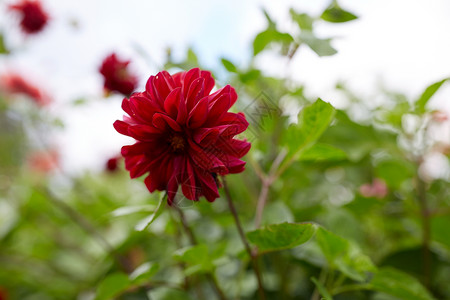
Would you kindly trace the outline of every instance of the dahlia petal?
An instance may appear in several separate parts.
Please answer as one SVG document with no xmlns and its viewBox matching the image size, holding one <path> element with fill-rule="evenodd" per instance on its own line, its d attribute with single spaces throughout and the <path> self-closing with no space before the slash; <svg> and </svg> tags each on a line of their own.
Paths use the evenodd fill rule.
<svg viewBox="0 0 450 300">
<path fill-rule="evenodd" d="M 201 71 L 201 77 L 205 80 L 204 87 L 204 94 L 207 95 L 209 94 L 214 87 L 215 83 L 215 82 L 212 76 L 211 72 L 207 71 Z"/>
<path fill-rule="evenodd" d="M 205 172 L 198 171 L 200 172 L 196 172 L 198 178 L 201 186 L 203 195 L 208 200 L 206 201 L 212 202 L 217 198 L 219 197 L 216 181 L 215 181 L 213 176 L 209 173 Z"/>
<path fill-rule="evenodd" d="M 174 130 L 179 132 L 183 131 L 182 130 L 179 124 L 167 115 L 160 113 L 156 113 L 153 117 L 153 122 L 152 122 L 154 126 L 162 130 L 166 130 L 168 126 Z"/>
<path fill-rule="evenodd" d="M 180 100 L 181 92 L 181 88 L 177 88 L 173 89 L 169 95 L 167 97 L 164 103 L 164 108 L 167 113 L 173 118 L 176 119 L 177 117 Z"/>
<path fill-rule="evenodd" d="M 124 111 L 129 115 L 131 116 L 133 113 L 129 104 L 129 100 L 130 101 L 128 98 L 124 98 L 122 102 L 122 106 L 121 106 Z"/>
<path fill-rule="evenodd" d="M 236 113 L 226 112 L 227 113 L 223 114 L 222 119 L 219 124 L 232 124 L 236 126 L 236 130 L 234 134 L 235 135 L 241 133 L 246 130 L 249 124 L 246 119 L 244 114 L 240 112 Z"/>
<path fill-rule="evenodd" d="M 202 126 L 205 121 L 206 121 L 208 114 L 208 101 L 207 97 L 203 97 L 195 106 L 190 113 L 187 122 L 187 126 L 192 129 L 198 128 L 198 127 Z"/>
<path fill-rule="evenodd" d="M 153 81 L 153 85 L 155 86 L 156 90 L 156 92 L 159 98 L 157 99 L 159 100 L 161 104 L 165 102 L 164 101 L 173 89 L 174 88 L 174 84 L 173 80 L 170 75 L 167 71 L 163 71 L 158 73 L 155 77 Z"/>
<path fill-rule="evenodd" d="M 128 135 L 136 139 L 137 140 L 148 142 L 154 142 L 159 138 L 162 131 L 159 129 L 151 126 L 145 125 L 135 125 L 133 126 L 129 126 L 128 129 Z"/>
<path fill-rule="evenodd" d="M 130 98 L 129 102 L 129 106 L 132 112 L 130 116 L 136 119 L 141 123 L 152 124 L 152 118 L 155 113 L 160 111 L 159 107 L 150 99 L 144 94 L 140 93 L 136 94 L 133 94 Z"/>
<path fill-rule="evenodd" d="M 133 168 L 146 156 L 143 155 L 137 155 L 133 156 L 128 156 L 124 157 L 125 159 L 125 166 L 126 170 L 130 171 Z"/>
<path fill-rule="evenodd" d="M 217 156 L 219 154 L 217 149 L 210 147 L 205 149 L 201 148 L 194 143 L 189 141 L 189 154 L 193 161 L 198 167 L 202 169 L 210 172 L 214 172 L 222 174 L 226 174 L 228 171 L 226 167 L 223 163 Z"/>
<path fill-rule="evenodd" d="M 182 176 L 182 191 L 185 197 L 191 200 L 197 201 L 199 197 L 196 197 L 197 193 L 196 189 L 197 189 L 194 171 L 192 166 L 189 160 L 187 159 L 186 158 L 185 165 L 185 169 Z"/>
<path fill-rule="evenodd" d="M 186 104 L 186 102 L 182 94 L 179 96 L 181 97 L 179 103 L 177 119 L 176 118 L 177 123 L 181 124 L 185 124 L 188 116 Z"/>
<path fill-rule="evenodd" d="M 154 102 L 159 106 L 157 107 L 163 107 L 164 99 L 166 99 L 161 97 L 155 84 L 155 76 L 150 76 L 146 84 L 146 92 L 147 94 L 152 100 Z"/>
<path fill-rule="evenodd" d="M 192 85 L 193 81 L 201 77 L 201 73 L 199 68 L 194 68 L 186 72 L 182 72 L 181 77 L 181 83 L 183 88 L 182 90 L 183 94 L 185 97 L 186 98 L 191 85 Z"/>
<path fill-rule="evenodd" d="M 140 177 L 146 173 L 149 172 L 151 167 L 154 162 L 155 161 L 150 161 L 146 159 L 145 160 L 145 156 L 135 163 L 134 167 L 133 167 L 129 169 L 131 178 L 136 178 Z"/>
<path fill-rule="evenodd" d="M 195 80 L 194 80 L 190 86 L 188 92 L 186 96 L 186 104 L 188 112 L 191 112 L 198 102 L 203 96 L 204 92 L 203 85 L 204 87 L 204 80 L 203 78 L 199 78 Z"/>
<path fill-rule="evenodd" d="M 232 155 L 238 158 L 240 158 L 247 154 L 251 147 L 250 143 L 244 140 L 231 139 L 227 139 L 219 138 L 216 144 L 217 148 L 218 147 L 225 153 L 229 155 Z"/>
<path fill-rule="evenodd" d="M 177 87 L 182 87 L 182 79 L 184 75 L 187 72 L 179 72 L 174 74 L 173 73 L 172 78 L 174 82 L 174 86 Z"/>
<path fill-rule="evenodd" d="M 193 137 L 194 141 L 203 146 L 206 146 L 211 145 L 217 140 L 219 136 L 224 137 L 232 136 L 235 131 L 236 133 L 236 125 L 232 124 L 230 125 L 223 125 L 217 126 L 210 128 L 199 128 L 195 131 L 194 132 Z"/>
<path fill-rule="evenodd" d="M 129 135 L 128 132 L 129 124 L 128 124 L 125 122 L 118 120 L 116 120 L 113 124 L 113 125 L 117 132 L 118 132 L 123 135 Z"/>
<path fill-rule="evenodd" d="M 230 108 L 231 98 L 230 94 L 229 93 L 225 93 L 220 96 L 217 100 L 212 103 L 209 104 L 209 110 L 206 123 L 207 125 L 212 126 L 213 124 L 217 124 L 220 120 L 222 115 Z"/>
</svg>

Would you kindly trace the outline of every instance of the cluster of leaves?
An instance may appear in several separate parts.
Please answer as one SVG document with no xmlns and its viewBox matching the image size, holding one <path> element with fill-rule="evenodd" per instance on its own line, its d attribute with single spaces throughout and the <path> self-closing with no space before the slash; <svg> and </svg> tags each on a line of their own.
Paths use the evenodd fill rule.
<svg viewBox="0 0 450 300">
<path fill-rule="evenodd" d="M 414 102 L 400 94 L 380 91 L 390 102 L 370 110 L 370 115 L 365 122 L 355 122 L 350 110 L 339 110 L 321 99 L 309 99 L 300 83 L 267 76 L 251 61 L 247 67 L 238 67 L 229 60 L 222 59 L 223 67 L 228 71 L 226 81 L 235 86 L 240 97 L 236 108 L 245 113 L 251 125 L 244 136 L 252 142 L 252 149 L 246 157 L 249 165 L 244 173 L 227 177 L 230 191 L 261 272 L 265 297 L 269 299 L 413 299 L 421 300 L 450 298 L 448 279 L 450 275 L 449 195 L 447 179 L 425 179 L 417 173 L 426 154 L 436 148 L 427 131 L 433 115 L 426 104 L 446 80 L 433 84 Z M 53 176 L 33 176 L 26 167 L 21 152 L 30 139 L 26 132 L 27 123 L 19 121 L 30 116 L 28 112 L 22 114 L 22 119 L 9 118 L 0 137 L 2 144 L 8 142 L 8 151 L 1 150 L 2 181 L 0 188 L 0 297 L 4 289 L 11 299 L 234 299 L 258 299 L 257 280 L 251 268 L 252 261 L 240 239 L 224 196 L 213 203 L 202 201 L 195 203 L 183 198 L 178 199 L 177 208 L 165 206 L 164 196 L 157 193 L 150 195 L 141 181 L 130 181 L 123 168 L 115 173 L 86 174 L 72 179 L 59 171 Z M 269 27 L 256 36 L 253 44 L 255 56 L 273 46 L 290 61 L 303 43 L 320 55 L 335 54 L 329 39 L 318 39 L 313 32 L 314 22 L 345 22 L 357 18 L 334 2 L 317 18 L 291 10 L 292 21 L 299 25 L 296 34 L 279 32 L 274 21 L 266 14 Z M 380 197 L 363 195 L 358 188 L 376 178 L 383 180 L 387 185 L 388 193 Z M 189 50 L 186 60 L 181 62 L 167 61 L 166 68 L 186 68 L 200 64 L 193 50 Z M 356 107 L 363 108 L 365 103 L 339 84 L 337 88 Z M 404 116 L 412 116 L 418 121 L 417 130 L 412 132 L 404 124 Z M 292 120 L 287 104 L 299 108 L 296 120 Z M 5 102 L 0 113 L 11 117 L 13 109 Z"/>
</svg>

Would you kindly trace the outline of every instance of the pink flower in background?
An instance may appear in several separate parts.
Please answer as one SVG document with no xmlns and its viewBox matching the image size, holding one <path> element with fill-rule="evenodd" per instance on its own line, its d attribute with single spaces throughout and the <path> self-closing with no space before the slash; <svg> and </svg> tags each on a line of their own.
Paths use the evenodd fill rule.
<svg viewBox="0 0 450 300">
<path fill-rule="evenodd" d="M 130 61 L 123 61 L 118 59 L 115 52 L 104 59 L 101 66 L 99 70 L 103 76 L 104 80 L 104 89 L 109 92 L 118 92 L 124 95 L 129 96 L 133 92 L 136 87 L 138 81 L 137 77 L 129 72 L 128 67 Z"/>
<path fill-rule="evenodd" d="M 55 149 L 51 149 L 49 150 L 45 150 L 32 152 L 28 157 L 28 165 L 30 169 L 37 173 L 47 174 L 59 167 L 60 156 L 58 151 Z"/>
<path fill-rule="evenodd" d="M 386 197 L 388 190 L 386 183 L 382 180 L 378 178 L 375 178 L 372 183 L 367 183 L 362 185 L 359 190 L 362 196 L 369 198 L 370 197 L 381 198 L 379 199 Z"/>
<path fill-rule="evenodd" d="M 21 0 L 16 3 L 9 6 L 9 9 L 16 12 L 20 14 L 21 20 L 20 24 L 22 30 L 26 33 L 30 34 L 34 34 L 40 32 L 46 25 L 48 23 L 49 17 L 43 8 L 41 2 L 38 0 Z"/>
<path fill-rule="evenodd" d="M 219 197 L 217 176 L 232 173 L 239 173 L 244 170 L 245 162 L 240 160 L 250 149 L 250 143 L 233 138 L 238 134 L 246 130 L 249 125 L 243 113 L 227 112 L 236 101 L 238 97 L 233 87 L 228 85 L 211 94 L 210 93 L 216 83 L 209 72 L 196 68 L 191 70 L 170 75 L 166 70 L 149 78 L 144 93 L 135 93 L 128 99 L 123 100 L 122 107 L 127 114 L 122 121 L 116 121 L 113 126 L 120 133 L 137 139 L 135 144 L 122 147 L 122 154 L 125 158 L 125 165 L 132 179 L 146 174 L 145 183 L 149 191 L 166 190 L 168 195 L 168 204 L 172 204 L 179 186 L 186 198 L 196 201 L 203 195 L 210 202 Z"/>
<path fill-rule="evenodd" d="M 40 106 L 44 106 L 52 102 L 51 98 L 41 89 L 37 86 L 27 80 L 22 76 L 16 73 L 10 73 L 1 75 L 0 76 L 0 92 L 8 94 L 20 94 L 25 95 L 32 99 L 37 104 Z"/>
</svg>

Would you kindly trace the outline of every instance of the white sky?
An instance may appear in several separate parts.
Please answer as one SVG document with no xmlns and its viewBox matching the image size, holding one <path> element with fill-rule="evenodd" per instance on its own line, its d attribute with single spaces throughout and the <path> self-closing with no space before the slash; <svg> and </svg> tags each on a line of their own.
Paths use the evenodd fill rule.
<svg viewBox="0 0 450 300">
<path fill-rule="evenodd" d="M 281 29 L 289 27 L 288 7 L 318 15 L 330 2 L 323 0 L 272 1 L 242 0 L 213 1 L 209 0 L 176 1 L 108 0 L 42 0 L 52 16 L 52 22 L 41 35 L 26 38 L 17 31 L 13 18 L 3 10 L 7 1 L 0 1 L 0 26 L 7 37 L 7 41 L 15 50 L 13 56 L 0 57 L 0 69 L 20 70 L 40 80 L 54 96 L 57 102 L 53 109 L 54 113 L 62 116 L 67 128 L 59 135 L 58 142 L 64 160 L 63 167 L 72 171 L 80 171 L 86 167 L 101 168 L 106 158 L 115 154 L 128 139 L 117 134 L 112 127 L 114 120 L 121 118 L 120 97 L 102 99 L 102 79 L 96 70 L 106 54 L 116 51 L 120 56 L 134 60 L 132 66 L 141 77 L 141 87 L 150 75 L 157 72 L 167 46 L 172 47 L 176 56 L 183 56 L 188 45 L 192 45 L 205 65 L 218 67 L 218 57 L 224 56 L 239 64 L 245 64 L 250 56 L 252 39 L 266 24 L 261 10 L 263 6 L 278 21 Z M 320 58 L 307 48 L 300 51 L 288 70 L 292 77 L 306 84 L 308 93 L 333 102 L 333 88 L 337 80 L 342 80 L 359 93 L 369 95 L 375 92 L 380 78 L 385 85 L 405 93 L 412 98 L 417 97 L 426 86 L 450 75 L 450 0 L 339 0 L 340 5 L 360 16 L 359 20 L 343 24 L 321 25 L 317 29 L 322 37 L 337 37 L 332 43 L 339 53 L 331 57 Z M 282 75 L 286 72 L 272 56 L 263 55 L 258 61 L 269 72 Z M 450 87 L 446 86 L 436 96 L 432 103 L 450 112 Z M 74 107 L 68 103 L 80 97 L 87 97 L 92 104 Z M 135 48 L 136 43 L 145 50 L 153 63 L 138 54 Z M 75 19 L 79 28 L 70 25 Z"/>
</svg>

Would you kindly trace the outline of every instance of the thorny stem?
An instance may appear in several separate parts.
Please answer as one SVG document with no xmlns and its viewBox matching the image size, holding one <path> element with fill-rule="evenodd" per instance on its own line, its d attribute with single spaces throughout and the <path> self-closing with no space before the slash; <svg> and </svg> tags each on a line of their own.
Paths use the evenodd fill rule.
<svg viewBox="0 0 450 300">
<path fill-rule="evenodd" d="M 191 244 L 193 245 L 197 245 L 198 243 L 193 231 L 192 230 L 189 225 L 183 211 L 178 207 L 179 206 L 173 205 L 174 209 L 178 212 L 183 227 L 188 237 Z M 215 276 L 211 273 L 207 273 L 206 276 L 208 280 L 209 280 L 215 291 L 220 300 L 227 300 L 226 296 L 225 295 L 219 285 Z"/>
<path fill-rule="evenodd" d="M 270 186 L 278 177 L 276 173 L 281 163 L 285 157 L 287 152 L 284 148 L 278 155 L 274 161 L 269 171 L 268 176 L 261 177 L 262 184 L 260 193 L 258 199 L 255 220 L 255 228 L 260 228 L 263 213 L 267 200 Z"/>
<path fill-rule="evenodd" d="M 430 284 L 431 268 L 430 243 L 430 212 L 427 203 L 425 182 L 421 179 L 418 173 L 416 178 L 417 190 L 417 194 L 422 220 L 422 227 L 423 259 L 424 284 L 428 289 Z"/>
<path fill-rule="evenodd" d="M 231 198 L 231 195 L 224 177 L 222 177 L 222 181 L 228 205 L 233 216 L 235 221 L 236 226 L 238 230 L 239 235 L 250 258 L 252 263 L 253 269 L 257 279 L 258 285 L 258 290 L 260 300 L 265 300 L 264 287 L 263 289 L 262 277 L 259 268 L 257 258 L 257 253 L 252 251 L 252 250 L 246 237 L 241 224 L 235 207 Z"/>
</svg>

